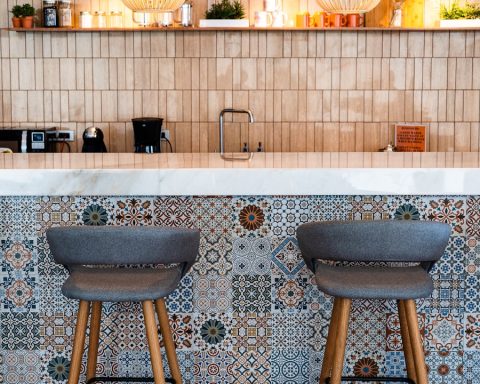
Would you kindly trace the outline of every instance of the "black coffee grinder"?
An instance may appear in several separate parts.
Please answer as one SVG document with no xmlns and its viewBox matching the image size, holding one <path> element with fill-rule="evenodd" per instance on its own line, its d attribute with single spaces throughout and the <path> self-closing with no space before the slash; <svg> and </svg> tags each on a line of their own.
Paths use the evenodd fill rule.
<svg viewBox="0 0 480 384">
<path fill-rule="evenodd" d="M 134 133 L 135 149 L 135 153 L 157 153 L 161 152 L 161 148 L 160 144 L 161 138 L 161 131 L 163 120 L 162 118 L 144 117 L 140 118 L 136 118 L 132 119 Z"/>
<path fill-rule="evenodd" d="M 83 141 L 82 152 L 107 152 L 106 146 L 104 142 L 104 135 L 101 129 L 96 127 L 90 127 L 84 130 L 83 137 Z"/>
</svg>

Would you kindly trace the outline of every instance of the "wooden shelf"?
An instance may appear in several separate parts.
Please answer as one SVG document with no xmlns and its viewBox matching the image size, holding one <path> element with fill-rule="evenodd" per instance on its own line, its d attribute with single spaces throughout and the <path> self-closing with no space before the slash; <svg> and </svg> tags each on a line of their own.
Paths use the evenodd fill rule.
<svg viewBox="0 0 480 384">
<path fill-rule="evenodd" d="M 144 27 L 122 28 L 52 28 L 36 27 L 34 28 L 0 28 L 4 30 L 19 32 L 51 32 L 55 33 L 64 32 L 68 33 L 77 32 L 83 33 L 94 32 L 158 32 L 181 31 L 350 31 L 354 32 L 365 31 L 403 31 L 407 32 L 412 31 L 442 31 L 446 32 L 451 31 L 475 31 L 480 30 L 480 28 L 408 28 L 374 27 L 351 28 L 347 27 L 337 28 L 302 28 L 290 27 L 276 28 L 270 27 L 266 28 L 248 27 L 227 28 L 185 27 Z"/>
</svg>

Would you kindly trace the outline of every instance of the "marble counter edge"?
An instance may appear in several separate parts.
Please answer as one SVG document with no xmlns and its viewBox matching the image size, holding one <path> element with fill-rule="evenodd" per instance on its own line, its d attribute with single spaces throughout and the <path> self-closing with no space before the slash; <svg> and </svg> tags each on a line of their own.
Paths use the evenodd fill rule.
<svg viewBox="0 0 480 384">
<path fill-rule="evenodd" d="M 0 170 L 0 196 L 77 196 L 88 195 L 111 196 L 147 196 L 161 195 L 169 196 L 272 195 L 459 195 L 480 194 L 480 168 L 474 168 L 301 168 L 272 168 L 252 169 L 236 168 L 232 169 L 216 168 L 184 168 L 180 169 L 50 169 L 46 170 L 28 169 Z"/>
</svg>

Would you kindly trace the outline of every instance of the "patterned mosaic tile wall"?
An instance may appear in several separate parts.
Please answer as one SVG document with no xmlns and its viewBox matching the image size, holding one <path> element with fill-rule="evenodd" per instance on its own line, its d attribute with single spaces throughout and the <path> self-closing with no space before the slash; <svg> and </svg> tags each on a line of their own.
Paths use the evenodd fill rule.
<svg viewBox="0 0 480 384">
<path fill-rule="evenodd" d="M 433 220 L 451 223 L 453 234 L 444 256 L 432 272 L 435 285 L 433 296 L 418 303 L 431 384 L 480 383 L 480 197 L 475 196 L 334 196 L 298 197 L 46 197 L 0 198 L 0 257 L 1 382 L 11 384 L 48 383 L 64 383 L 67 375 L 77 303 L 62 298 L 59 288 L 67 275 L 65 270 L 52 261 L 44 231 L 50 226 L 87 225 L 158 225 L 199 227 L 202 235 L 198 261 L 181 286 L 168 300 L 171 325 L 174 331 L 185 383 L 317 383 L 333 301 L 317 290 L 299 254 L 295 230 L 300 223 L 317 220 L 371 220 L 394 219 Z M 345 368 L 346 374 L 405 374 L 398 319 L 393 302 L 364 302 L 355 302 L 352 312 Z M 137 375 L 150 372 L 140 306 L 108 303 L 105 307 L 98 371 L 108 375 Z"/>
</svg>

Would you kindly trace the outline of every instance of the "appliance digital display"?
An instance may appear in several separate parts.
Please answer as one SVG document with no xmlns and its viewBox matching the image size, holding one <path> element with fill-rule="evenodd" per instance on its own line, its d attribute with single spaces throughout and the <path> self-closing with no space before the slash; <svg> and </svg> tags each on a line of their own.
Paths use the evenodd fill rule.
<svg viewBox="0 0 480 384">
<path fill-rule="evenodd" d="M 32 135 L 32 142 L 43 142 L 44 140 L 44 133 L 38 132 L 33 132 Z"/>
</svg>

